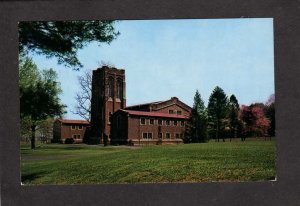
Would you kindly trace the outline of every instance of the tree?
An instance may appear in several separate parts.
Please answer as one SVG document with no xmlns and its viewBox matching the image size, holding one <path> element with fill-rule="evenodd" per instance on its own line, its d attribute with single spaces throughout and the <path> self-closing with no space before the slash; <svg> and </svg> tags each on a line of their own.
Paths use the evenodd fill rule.
<svg viewBox="0 0 300 206">
<path fill-rule="evenodd" d="M 105 21 L 49 21 L 19 22 L 19 53 L 25 53 L 29 51 L 39 54 L 43 54 L 47 57 L 56 57 L 59 64 L 64 64 L 77 70 L 83 66 L 77 58 L 77 52 L 91 42 L 95 41 L 101 43 L 111 43 L 120 33 L 116 32 L 113 26 L 114 21 L 107 20 Z"/>
<path fill-rule="evenodd" d="M 194 102 L 190 117 L 187 126 L 187 131 L 186 135 L 188 139 L 186 140 L 189 142 L 206 142 L 207 140 L 207 114 L 205 106 L 200 94 L 199 93 L 197 89 L 195 96 L 194 97 Z"/>
<path fill-rule="evenodd" d="M 20 66 L 19 71 L 20 79 L 20 111 L 21 119 L 26 119 L 30 122 L 31 134 L 31 148 L 34 149 L 35 147 L 35 137 L 36 129 L 39 123 L 40 122 L 47 119 L 49 117 L 61 116 L 64 112 L 65 105 L 60 103 L 59 95 L 61 92 L 60 85 L 56 81 L 57 76 L 56 72 L 52 69 L 47 70 L 39 71 L 37 67 L 30 58 L 20 59 Z"/>
<path fill-rule="evenodd" d="M 252 104 L 254 105 L 247 106 L 243 105 L 241 109 L 241 118 L 244 122 L 245 126 L 243 131 L 243 135 L 244 137 L 241 141 L 245 140 L 245 137 L 248 136 L 252 137 L 257 136 L 255 137 L 262 136 L 266 136 L 267 134 L 270 122 L 265 116 L 264 113 L 263 108 L 259 106 L 256 106 L 256 104 Z"/>
<path fill-rule="evenodd" d="M 76 93 L 75 99 L 77 104 L 76 103 L 75 110 L 71 112 L 80 116 L 86 120 L 90 122 L 91 116 L 91 103 L 92 83 L 92 71 L 90 70 L 85 70 L 82 76 L 78 76 L 78 82 L 80 87 L 80 91 Z"/>
<path fill-rule="evenodd" d="M 215 136 L 215 138 L 219 143 L 219 139 L 222 134 L 222 138 L 224 142 L 225 141 L 224 136 L 221 132 L 225 131 L 226 121 L 226 117 L 227 113 L 228 103 L 227 97 L 225 93 L 221 88 L 217 86 L 213 91 L 209 98 L 208 108 L 208 119 L 209 123 L 210 133 Z"/>
<path fill-rule="evenodd" d="M 53 130 L 54 118 L 49 117 L 49 118 L 46 119 L 39 122 L 38 126 L 37 124 L 37 129 L 40 139 L 41 142 L 43 143 L 47 143 L 48 141 L 49 140 L 53 138 Z"/>
<path fill-rule="evenodd" d="M 239 106 L 238 101 L 235 96 L 236 95 L 231 95 L 229 101 L 229 110 L 230 128 L 231 133 L 230 138 L 230 142 L 232 137 L 236 138 L 237 137 L 239 122 L 238 114 L 239 112 Z"/>
<path fill-rule="evenodd" d="M 78 82 L 80 87 L 80 91 L 76 93 L 75 99 L 76 103 L 74 110 L 74 111 L 71 112 L 80 116 L 84 119 L 90 122 L 91 118 L 91 107 L 92 87 L 92 71 L 90 70 L 85 70 L 81 76 L 78 76 Z M 98 63 L 98 67 L 102 68 L 100 67 L 106 66 L 111 68 L 115 67 L 112 63 L 103 61 L 102 61 Z"/>
<path fill-rule="evenodd" d="M 31 119 L 28 117 L 23 117 L 25 118 L 21 118 L 20 127 L 20 133 L 21 141 L 25 141 L 26 143 L 30 141 L 31 137 Z"/>
<path fill-rule="evenodd" d="M 265 111 L 265 115 L 270 121 L 270 125 L 268 131 L 268 133 L 270 137 L 274 137 L 275 135 L 275 96 L 273 93 L 269 98 L 267 102 L 266 103 L 264 113 Z"/>
</svg>

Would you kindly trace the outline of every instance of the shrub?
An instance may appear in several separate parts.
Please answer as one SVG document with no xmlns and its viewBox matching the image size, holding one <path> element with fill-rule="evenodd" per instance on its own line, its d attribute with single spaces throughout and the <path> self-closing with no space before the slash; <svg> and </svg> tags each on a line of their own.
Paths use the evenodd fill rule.
<svg viewBox="0 0 300 206">
<path fill-rule="evenodd" d="M 130 139 L 128 142 L 128 146 L 134 146 L 134 144 L 132 140 Z"/>
<path fill-rule="evenodd" d="M 55 138 L 51 139 L 51 143 L 58 143 L 62 144 L 63 142 L 63 140 L 61 139 L 53 139 Z"/>
<path fill-rule="evenodd" d="M 160 137 L 156 143 L 156 145 L 162 145 L 162 139 Z"/>
<path fill-rule="evenodd" d="M 73 144 L 74 143 L 74 139 L 72 138 L 66 138 L 64 143 L 67 144 Z"/>
</svg>

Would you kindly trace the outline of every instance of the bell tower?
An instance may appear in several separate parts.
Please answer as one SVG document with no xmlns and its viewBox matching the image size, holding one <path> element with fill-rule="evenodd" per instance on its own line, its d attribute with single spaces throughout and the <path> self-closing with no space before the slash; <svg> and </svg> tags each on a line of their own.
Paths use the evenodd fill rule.
<svg viewBox="0 0 300 206">
<path fill-rule="evenodd" d="M 110 119 L 111 115 L 118 110 L 126 107 L 126 92 L 125 73 L 125 69 L 118 69 L 104 66 L 93 71 L 92 82 L 91 114 L 91 134 L 88 141 L 89 144 L 96 144 L 103 143 L 107 138 L 109 142 L 110 129 Z"/>
</svg>

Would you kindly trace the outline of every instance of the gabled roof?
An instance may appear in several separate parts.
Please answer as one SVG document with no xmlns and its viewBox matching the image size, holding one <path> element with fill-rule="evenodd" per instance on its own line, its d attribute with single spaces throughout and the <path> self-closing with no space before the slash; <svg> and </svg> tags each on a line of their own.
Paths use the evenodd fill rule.
<svg viewBox="0 0 300 206">
<path fill-rule="evenodd" d="M 127 108 L 130 109 L 128 108 L 143 106 L 149 106 L 154 104 L 158 104 L 162 102 L 165 102 L 163 101 L 158 101 L 154 102 L 150 102 L 146 103 L 138 104 L 127 106 L 125 107 Z"/>
<path fill-rule="evenodd" d="M 170 99 L 163 101 L 159 101 L 146 103 L 134 105 L 128 106 L 124 109 L 127 110 L 148 110 L 149 111 L 154 110 L 152 111 L 163 109 L 161 108 L 167 107 L 173 104 L 177 104 L 183 108 L 190 111 L 192 108 L 183 102 L 181 101 L 176 97 L 171 97 Z"/>
<path fill-rule="evenodd" d="M 174 118 L 181 119 L 188 119 L 188 117 L 183 115 L 172 114 L 156 112 L 147 112 L 143 111 L 127 110 L 121 110 L 123 111 L 129 114 L 129 115 L 140 116 L 158 117 Z"/>
<path fill-rule="evenodd" d="M 56 119 L 59 121 L 66 124 L 84 124 L 89 125 L 90 123 L 88 121 L 84 120 L 79 120 L 65 119 Z"/>
</svg>

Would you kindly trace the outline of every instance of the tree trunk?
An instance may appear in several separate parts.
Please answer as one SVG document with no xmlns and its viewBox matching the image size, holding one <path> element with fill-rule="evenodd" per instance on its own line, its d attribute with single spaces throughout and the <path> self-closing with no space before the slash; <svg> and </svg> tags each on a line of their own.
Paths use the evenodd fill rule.
<svg viewBox="0 0 300 206">
<path fill-rule="evenodd" d="M 216 138 L 219 143 L 219 122 L 217 122 L 216 134 Z"/>
<path fill-rule="evenodd" d="M 35 149 L 35 137 L 36 125 L 32 125 L 31 128 L 31 149 Z"/>
</svg>

